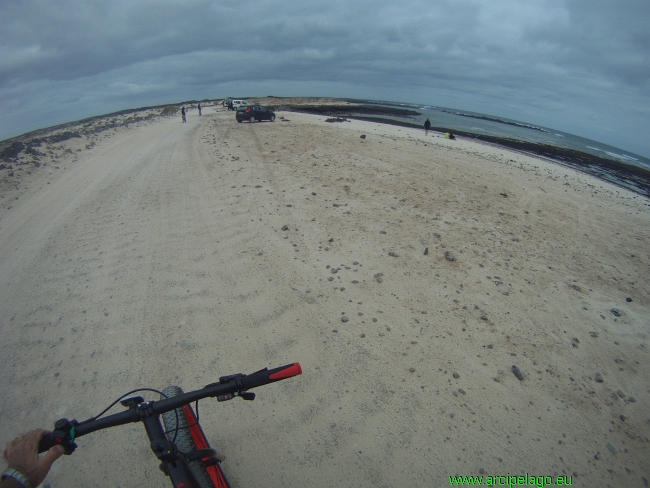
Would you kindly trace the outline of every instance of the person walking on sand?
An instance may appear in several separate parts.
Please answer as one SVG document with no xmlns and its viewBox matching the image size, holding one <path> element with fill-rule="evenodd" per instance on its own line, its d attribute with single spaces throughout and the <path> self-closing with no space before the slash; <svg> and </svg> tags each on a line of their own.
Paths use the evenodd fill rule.
<svg viewBox="0 0 650 488">
<path fill-rule="evenodd" d="M 185 123 L 186 121 L 186 111 L 184 105 L 181 110 L 182 118 L 182 122 Z"/>
<path fill-rule="evenodd" d="M 429 119 L 427 118 L 424 124 L 425 136 L 429 135 L 428 134 L 428 132 L 431 128 L 431 123 Z"/>
<path fill-rule="evenodd" d="M 202 114 L 202 111 L 201 104 L 199 101 L 198 106 L 199 116 L 203 115 Z"/>
</svg>

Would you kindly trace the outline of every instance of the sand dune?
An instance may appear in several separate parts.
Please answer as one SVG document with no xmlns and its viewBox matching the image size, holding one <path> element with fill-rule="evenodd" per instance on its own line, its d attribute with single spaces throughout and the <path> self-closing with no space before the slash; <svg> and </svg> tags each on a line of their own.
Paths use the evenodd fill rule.
<svg viewBox="0 0 650 488">
<path fill-rule="evenodd" d="M 57 144 L 58 162 L 24 179 L 21 187 L 3 188 L 0 212 L 0 331 L 2 355 L 1 440 L 36 426 L 49 427 L 59 417 L 86 419 L 132 388 L 178 385 L 187 390 L 201 387 L 223 375 L 301 361 L 303 376 L 259 389 L 256 402 L 200 402 L 201 423 L 209 438 L 226 457 L 223 467 L 234 487 L 377 486 L 448 486 L 449 475 L 570 475 L 575 486 L 642 486 L 650 476 L 649 342 L 650 218 L 646 199 L 574 171 L 503 149 L 414 130 L 356 121 L 328 125 L 324 117 L 290 113 L 274 123 L 236 124 L 233 113 L 213 108 L 189 113 L 187 125 L 179 117 L 153 119 L 102 133 L 88 149 L 84 138 Z M 77 452 L 56 462 L 46 482 L 52 487 L 166 486 L 141 425 L 134 425 L 81 437 Z M 513 364 L 521 370 L 523 381 L 513 375 Z"/>
</svg>

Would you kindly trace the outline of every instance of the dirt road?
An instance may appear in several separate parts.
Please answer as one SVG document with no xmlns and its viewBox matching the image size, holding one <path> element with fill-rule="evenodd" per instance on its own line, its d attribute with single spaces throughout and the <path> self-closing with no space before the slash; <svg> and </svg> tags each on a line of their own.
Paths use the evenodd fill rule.
<svg viewBox="0 0 650 488">
<path fill-rule="evenodd" d="M 201 402 L 201 422 L 209 438 L 227 458 L 223 468 L 235 486 L 445 486 L 449 474 L 496 474 L 573 475 L 575 486 L 637 486 L 648 473 L 648 393 L 649 215 L 643 199 L 585 176 L 505 150 L 359 121 L 332 126 L 316 116 L 284 113 L 288 121 L 236 124 L 233 114 L 206 108 L 202 118 L 191 112 L 185 125 L 173 117 L 118 131 L 49 173 L 40 175 L 0 215 L 0 336 L 2 347 L 1 439 L 62 417 L 86 419 L 132 388 L 178 385 L 188 390 L 199 388 L 223 375 L 300 361 L 306 372 L 300 377 L 260 389 L 255 402 Z M 47 480 L 51 487 L 165 486 L 140 424 L 84 436 L 76 453 L 57 462 Z M 514 363 L 526 374 L 522 382 L 510 370 Z"/>
</svg>

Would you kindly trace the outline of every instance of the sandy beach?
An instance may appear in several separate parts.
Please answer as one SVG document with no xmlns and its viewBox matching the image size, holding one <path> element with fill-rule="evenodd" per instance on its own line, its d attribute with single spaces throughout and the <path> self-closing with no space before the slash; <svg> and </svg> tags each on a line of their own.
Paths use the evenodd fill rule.
<svg viewBox="0 0 650 488">
<path fill-rule="evenodd" d="M 0 443 L 34 427 L 51 428 L 56 418 L 91 418 L 130 389 L 176 384 L 189 391 L 228 375 L 300 361 L 304 375 L 258 389 L 255 402 L 203 400 L 200 404 L 201 425 L 214 446 L 227 457 L 222 467 L 234 487 L 449 487 L 449 475 L 571 475 L 574 487 L 644 487 L 650 479 L 650 211 L 648 199 L 584 174 L 530 156 L 470 140 L 448 140 L 437 133 L 360 121 L 327 124 L 324 116 L 279 112 L 276 122 L 240 123 L 220 106 L 190 111 L 185 125 L 179 116 L 149 118 L 50 145 L 48 163 L 0 189 L 0 341 L 2 352 Z M 80 437 L 78 451 L 55 462 L 44 487 L 159 487 L 167 484 L 140 423 Z M 512 373 L 513 364 L 523 373 L 522 381 Z"/>
</svg>

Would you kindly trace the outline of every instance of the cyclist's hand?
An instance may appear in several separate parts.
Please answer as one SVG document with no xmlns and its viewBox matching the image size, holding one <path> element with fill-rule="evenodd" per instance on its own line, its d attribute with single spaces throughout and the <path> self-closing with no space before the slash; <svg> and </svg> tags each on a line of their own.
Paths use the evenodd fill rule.
<svg viewBox="0 0 650 488">
<path fill-rule="evenodd" d="M 52 465 L 64 452 L 63 446 L 55 446 L 50 449 L 43 456 L 39 458 L 38 451 L 39 443 L 44 435 L 50 432 L 42 429 L 36 429 L 30 431 L 23 435 L 19 435 L 11 441 L 7 443 L 4 455 L 9 467 L 17 470 L 24 474 L 30 481 L 33 487 L 39 486 L 44 480 Z"/>
</svg>

